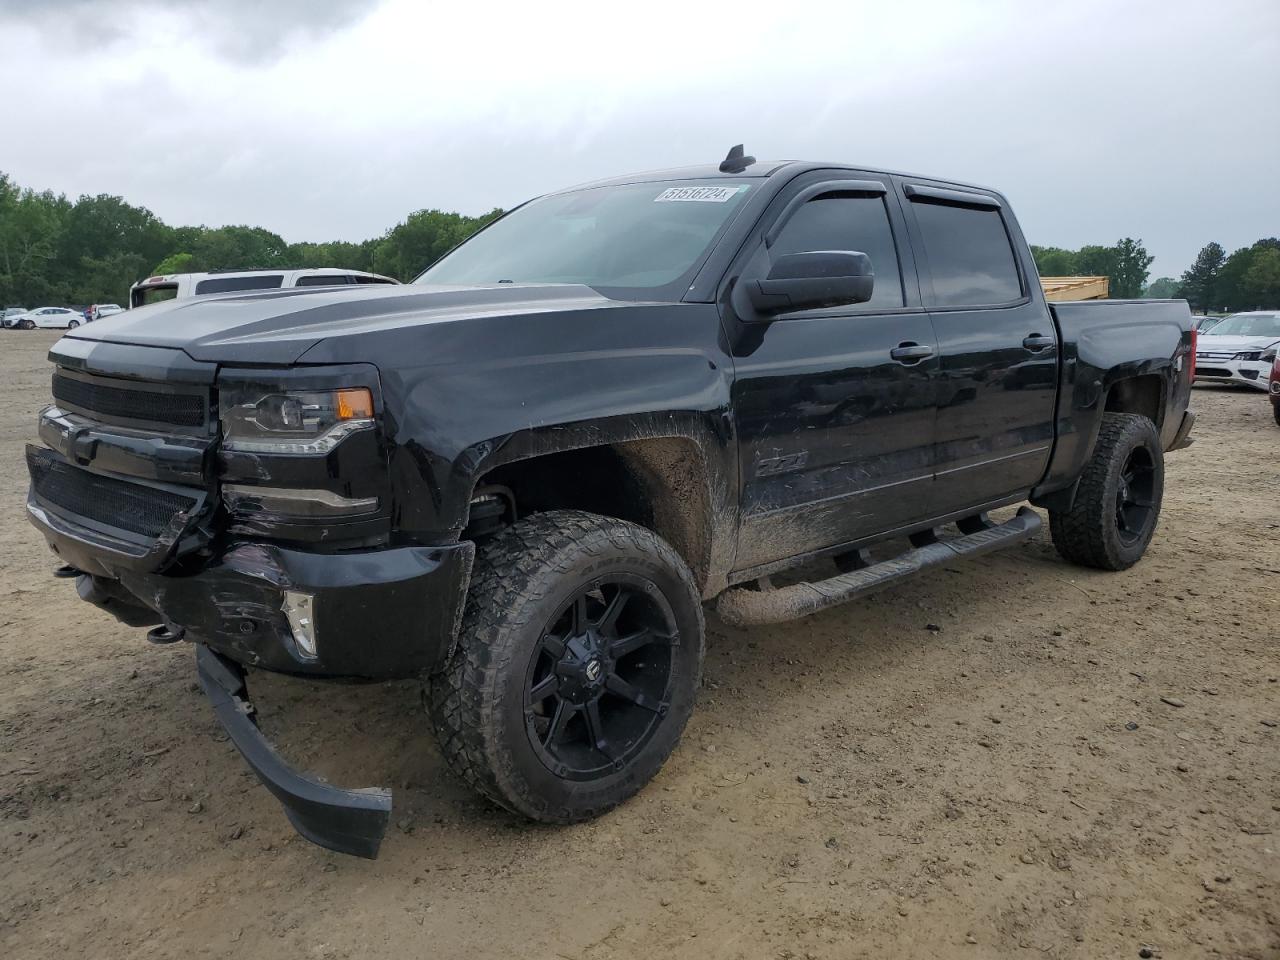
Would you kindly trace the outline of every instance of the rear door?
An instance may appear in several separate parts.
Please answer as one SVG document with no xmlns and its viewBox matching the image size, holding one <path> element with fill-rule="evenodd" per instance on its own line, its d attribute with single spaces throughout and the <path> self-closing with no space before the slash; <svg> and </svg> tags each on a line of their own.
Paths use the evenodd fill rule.
<svg viewBox="0 0 1280 960">
<path fill-rule="evenodd" d="M 938 339 L 941 358 L 937 376 L 936 477 L 932 492 L 933 514 L 938 516 L 1023 496 L 1043 476 L 1051 450 L 1059 359 L 1056 332 L 1034 277 L 1015 253 L 1023 241 L 999 195 L 909 180 L 899 182 L 920 270 L 921 293 Z"/>
<path fill-rule="evenodd" d="M 741 281 L 767 275 L 771 262 L 781 255 L 817 250 L 852 250 L 868 254 L 876 276 L 870 303 L 784 314 L 765 324 L 751 324 L 734 347 L 733 409 L 739 438 L 741 525 L 736 567 L 741 570 L 847 543 L 926 516 L 933 469 L 935 338 L 929 317 L 922 307 L 900 206 L 888 177 L 844 171 L 817 171 L 800 177 L 777 196 L 744 247 Z M 769 246 L 762 238 L 785 209 L 807 196 Z"/>
</svg>

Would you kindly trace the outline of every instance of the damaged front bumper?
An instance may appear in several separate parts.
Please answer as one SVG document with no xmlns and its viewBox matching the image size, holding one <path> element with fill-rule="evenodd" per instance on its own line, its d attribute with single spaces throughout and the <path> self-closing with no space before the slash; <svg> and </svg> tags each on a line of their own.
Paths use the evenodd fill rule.
<svg viewBox="0 0 1280 960">
<path fill-rule="evenodd" d="M 341 853 L 375 859 L 390 819 L 392 800 L 390 791 L 378 788 L 346 789 L 335 787 L 297 772 L 285 762 L 255 724 L 253 707 L 248 699 L 244 671 L 239 665 L 200 643 L 196 653 L 198 679 L 224 729 L 251 768 L 282 804 L 287 817 L 301 835 L 321 846 Z"/>
<path fill-rule="evenodd" d="M 184 576 L 120 571 L 118 583 L 136 602 L 161 614 L 166 622 L 178 626 L 223 655 L 247 666 L 295 675 L 395 680 L 422 676 L 446 658 L 455 639 L 470 574 L 474 543 L 464 541 L 435 547 L 403 547 L 345 553 L 323 554 L 260 543 L 236 542 L 196 572 Z M 310 597 L 311 645 L 300 644 L 286 610 L 286 595 Z"/>
</svg>

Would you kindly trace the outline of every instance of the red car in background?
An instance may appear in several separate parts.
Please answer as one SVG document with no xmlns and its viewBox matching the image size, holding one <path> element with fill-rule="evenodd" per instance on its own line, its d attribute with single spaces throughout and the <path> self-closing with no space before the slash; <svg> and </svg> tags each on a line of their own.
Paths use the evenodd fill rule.
<svg viewBox="0 0 1280 960">
<path fill-rule="evenodd" d="M 1280 426 L 1280 353 L 1278 353 L 1273 362 L 1270 374 L 1269 395 L 1273 408 L 1273 412 L 1277 425 Z"/>
</svg>

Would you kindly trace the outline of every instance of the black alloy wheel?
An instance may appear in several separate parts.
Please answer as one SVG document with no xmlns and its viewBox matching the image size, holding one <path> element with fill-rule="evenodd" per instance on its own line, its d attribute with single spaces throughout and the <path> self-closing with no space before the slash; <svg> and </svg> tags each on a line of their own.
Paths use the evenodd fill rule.
<svg viewBox="0 0 1280 960">
<path fill-rule="evenodd" d="M 567 824 L 593 818 L 625 801 L 651 781 L 678 743 L 696 699 L 705 642 L 700 591 L 685 560 L 655 532 L 623 520 L 572 510 L 533 513 L 479 545 L 457 645 L 448 661 L 428 679 L 426 702 L 443 757 L 457 775 L 482 794 L 511 811 L 541 822 Z"/>
<path fill-rule="evenodd" d="M 1129 568 L 1143 556 L 1156 530 L 1163 494 L 1164 474 L 1163 451 L 1159 432 L 1151 419 L 1137 414 L 1110 412 L 1104 413 L 1092 454 L 1082 470 L 1069 507 L 1050 509 L 1050 532 L 1055 547 L 1065 559 L 1083 566 L 1116 571 Z"/>
<path fill-rule="evenodd" d="M 1116 493 L 1116 523 L 1119 536 L 1123 543 L 1132 544 L 1147 534 L 1154 514 L 1156 473 L 1150 452 L 1144 447 L 1139 446 L 1131 450 L 1122 468 Z"/>
<path fill-rule="evenodd" d="M 543 764 L 559 776 L 577 780 L 594 779 L 620 769 L 643 748 L 669 709 L 673 646 L 679 639 L 670 607 L 651 585 L 632 575 L 598 580 L 572 598 L 549 624 L 532 656 L 527 672 L 525 709 L 528 735 Z"/>
</svg>

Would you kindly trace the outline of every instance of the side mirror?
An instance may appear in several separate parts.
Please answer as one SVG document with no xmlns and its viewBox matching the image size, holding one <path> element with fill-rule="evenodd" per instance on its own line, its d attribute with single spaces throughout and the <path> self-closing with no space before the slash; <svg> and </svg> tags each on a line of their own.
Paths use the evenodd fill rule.
<svg viewBox="0 0 1280 960">
<path fill-rule="evenodd" d="M 763 316 L 808 309 L 840 306 L 870 301 L 873 292 L 874 274 L 870 260 L 864 253 L 849 251 L 811 251 L 779 256 L 774 263 L 767 279 L 748 281 L 748 295 L 754 309 Z"/>
</svg>

